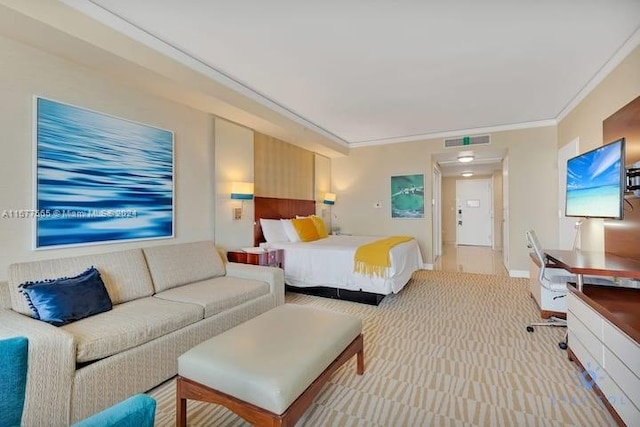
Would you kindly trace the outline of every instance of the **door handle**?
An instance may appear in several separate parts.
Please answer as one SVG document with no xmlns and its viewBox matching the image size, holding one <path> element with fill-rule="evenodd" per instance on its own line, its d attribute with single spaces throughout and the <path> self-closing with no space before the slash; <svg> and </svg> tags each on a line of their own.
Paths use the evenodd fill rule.
<svg viewBox="0 0 640 427">
<path fill-rule="evenodd" d="M 460 219 L 458 222 L 459 227 L 460 226 L 462 226 L 462 222 Z"/>
</svg>

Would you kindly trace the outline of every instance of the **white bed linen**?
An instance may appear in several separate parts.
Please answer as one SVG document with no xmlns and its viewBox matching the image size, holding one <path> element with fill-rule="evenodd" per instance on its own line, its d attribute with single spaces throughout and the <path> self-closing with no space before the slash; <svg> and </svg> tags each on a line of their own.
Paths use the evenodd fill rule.
<svg viewBox="0 0 640 427">
<path fill-rule="evenodd" d="M 268 247 L 284 249 L 284 265 L 285 281 L 288 285 L 300 287 L 322 286 L 359 291 L 363 291 L 386 295 L 399 292 L 409 280 L 413 272 L 422 267 L 422 258 L 419 247 L 415 239 L 395 246 L 390 250 L 391 267 L 387 268 L 385 277 L 369 276 L 354 272 L 354 254 L 359 246 L 385 238 L 381 236 L 355 236 L 337 235 L 310 242 L 286 242 L 270 243 Z"/>
</svg>

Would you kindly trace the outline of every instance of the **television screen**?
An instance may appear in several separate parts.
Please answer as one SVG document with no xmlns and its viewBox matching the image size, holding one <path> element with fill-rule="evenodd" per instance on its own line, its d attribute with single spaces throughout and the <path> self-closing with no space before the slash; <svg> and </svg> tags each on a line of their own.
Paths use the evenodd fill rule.
<svg viewBox="0 0 640 427">
<path fill-rule="evenodd" d="M 626 185 L 626 172 L 624 163 L 625 155 L 625 138 L 620 139 L 602 146 L 568 160 L 567 165 L 566 200 L 566 208 L 565 215 L 569 217 L 603 218 L 622 219 L 623 213 L 624 192 Z"/>
</svg>

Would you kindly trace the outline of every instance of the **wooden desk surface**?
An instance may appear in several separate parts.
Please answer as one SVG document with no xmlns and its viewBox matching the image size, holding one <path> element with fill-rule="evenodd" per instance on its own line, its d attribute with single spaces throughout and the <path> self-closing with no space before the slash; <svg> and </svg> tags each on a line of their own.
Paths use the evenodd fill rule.
<svg viewBox="0 0 640 427">
<path fill-rule="evenodd" d="M 638 343 L 640 343 L 640 289 L 604 286 L 590 285 L 584 285 L 582 292 L 578 291 L 576 287 L 572 285 L 568 285 L 568 289 L 584 302 L 595 310 Z"/>
<path fill-rule="evenodd" d="M 575 274 L 585 274 L 631 278 L 640 278 L 640 261 L 628 258 L 625 258 L 599 251 L 582 251 L 560 250 L 553 250 L 545 249 L 544 252 L 551 261 L 560 267 Z"/>
</svg>

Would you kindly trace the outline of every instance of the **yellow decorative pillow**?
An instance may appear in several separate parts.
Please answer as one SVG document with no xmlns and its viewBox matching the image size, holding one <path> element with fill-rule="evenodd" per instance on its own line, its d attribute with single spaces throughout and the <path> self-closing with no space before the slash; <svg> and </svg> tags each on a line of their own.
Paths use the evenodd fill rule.
<svg viewBox="0 0 640 427">
<path fill-rule="evenodd" d="M 319 239 L 318 232 L 313 220 L 307 217 L 308 218 L 300 218 L 292 219 L 291 221 L 302 242 L 306 242 L 313 241 Z"/>
<path fill-rule="evenodd" d="M 314 224 L 316 228 L 319 238 L 324 238 L 328 237 L 328 233 L 324 220 L 320 217 L 313 215 L 314 216 L 310 216 L 310 217 Z"/>
</svg>

